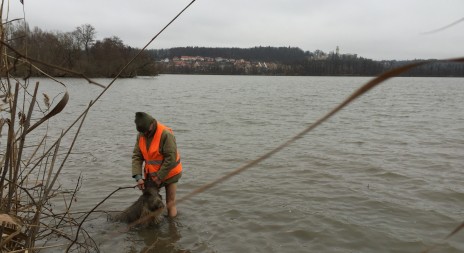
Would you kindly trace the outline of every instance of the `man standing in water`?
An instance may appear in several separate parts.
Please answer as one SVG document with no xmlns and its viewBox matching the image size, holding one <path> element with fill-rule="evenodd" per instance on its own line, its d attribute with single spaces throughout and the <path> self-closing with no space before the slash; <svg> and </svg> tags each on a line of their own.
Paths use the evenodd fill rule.
<svg viewBox="0 0 464 253">
<path fill-rule="evenodd" d="M 132 176 L 137 182 L 139 189 L 142 190 L 147 186 L 149 181 L 153 181 L 158 187 L 165 187 L 166 195 L 166 204 L 169 217 L 173 218 L 177 216 L 176 202 L 176 195 L 177 183 L 182 174 L 182 165 L 180 161 L 180 157 L 177 151 L 176 141 L 172 130 L 156 121 L 153 117 L 146 113 L 142 112 L 136 112 L 135 121 L 136 128 L 138 132 L 136 144 L 133 151 L 132 162 Z M 145 163 L 143 173 L 145 177 L 142 177 L 142 164 Z"/>
</svg>

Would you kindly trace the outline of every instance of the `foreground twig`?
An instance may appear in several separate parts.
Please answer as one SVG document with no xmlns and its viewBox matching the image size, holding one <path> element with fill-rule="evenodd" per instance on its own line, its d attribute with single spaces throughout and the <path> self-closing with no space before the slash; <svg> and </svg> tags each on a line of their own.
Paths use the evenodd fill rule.
<svg viewBox="0 0 464 253">
<path fill-rule="evenodd" d="M 85 221 L 89 216 L 92 213 L 102 204 L 114 194 L 119 191 L 124 189 L 128 189 L 138 187 L 136 186 L 129 186 L 125 187 L 120 187 L 115 190 L 106 197 L 101 201 L 91 210 L 87 213 L 79 225 L 77 229 L 75 238 L 68 246 L 66 250 L 66 252 L 69 252 L 70 248 L 77 242 L 79 234 L 80 229 L 81 229 L 83 224 Z"/>
<path fill-rule="evenodd" d="M 446 236 L 443 240 L 447 240 L 448 239 L 463 229 L 464 229 L 464 222 L 462 223 L 454 229 L 451 233 Z M 425 250 L 420 253 L 427 253 L 431 251 L 437 247 L 438 245 L 438 243 L 429 247 Z"/>
<path fill-rule="evenodd" d="M 464 18 L 462 18 L 450 24 L 440 28 L 430 31 L 422 33 L 423 34 L 431 34 L 439 32 L 447 29 L 458 24 L 459 23 L 464 22 Z"/>
</svg>

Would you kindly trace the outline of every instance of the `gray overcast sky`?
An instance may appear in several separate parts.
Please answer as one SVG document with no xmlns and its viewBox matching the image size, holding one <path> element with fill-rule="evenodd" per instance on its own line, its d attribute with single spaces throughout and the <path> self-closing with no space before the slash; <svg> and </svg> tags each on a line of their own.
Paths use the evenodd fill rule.
<svg viewBox="0 0 464 253">
<path fill-rule="evenodd" d="M 306 51 L 313 51 L 317 49 L 328 52 L 340 46 L 340 53 L 354 53 L 367 58 L 378 59 L 413 59 L 446 58 L 464 56 L 464 21 L 438 33 L 425 35 L 421 33 L 448 25 L 464 17 L 464 0 L 290 0 L 198 0 L 148 48 L 167 48 L 179 46 L 236 47 L 273 46 L 287 46 L 298 47 Z M 96 29 L 98 39 L 117 35 L 125 44 L 135 47 L 142 47 L 183 8 L 191 1 L 188 0 L 24 0 L 25 17 L 31 27 L 38 27 L 44 30 L 67 32 L 82 24 L 92 24 Z M 10 0 L 9 19 L 23 17 L 23 7 L 18 0 Z"/>
</svg>

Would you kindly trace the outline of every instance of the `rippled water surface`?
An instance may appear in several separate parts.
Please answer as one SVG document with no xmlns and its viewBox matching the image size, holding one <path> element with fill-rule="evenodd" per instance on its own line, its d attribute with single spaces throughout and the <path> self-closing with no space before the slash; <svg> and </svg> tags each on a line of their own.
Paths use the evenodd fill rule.
<svg viewBox="0 0 464 253">
<path fill-rule="evenodd" d="M 441 240 L 464 220 L 464 79 L 444 78 L 395 78 L 368 93 L 331 119 L 271 158 L 219 185 L 179 205 L 179 216 L 175 222 L 162 222 L 158 228 L 136 229 L 126 233 L 114 232 L 125 226 L 107 221 L 103 213 L 93 214 L 85 226 L 103 252 L 143 252 L 151 246 L 154 252 L 418 252 L 435 243 L 440 244 L 433 252 L 464 252 L 464 232 L 445 241 Z M 134 185 L 130 173 L 132 148 L 135 142 L 134 112 L 144 110 L 174 129 L 184 165 L 184 174 L 178 186 L 178 198 L 253 160 L 292 137 L 334 107 L 369 78 L 345 77 L 273 77 L 164 75 L 154 78 L 120 79 L 93 108 L 87 117 L 72 156 L 68 162 L 60 183 L 73 189 L 81 172 L 84 179 L 74 210 L 89 210 L 118 187 Z M 65 79 L 71 97 L 70 104 L 58 120 L 53 120 L 53 131 L 59 132 L 76 118 L 102 89 L 76 79 Z M 138 197 L 139 191 L 130 189 L 119 192 L 102 205 L 101 210 L 122 210 Z M 41 80 L 44 90 L 56 87 L 52 93 L 58 93 L 61 88 Z M 109 83 L 109 79 L 100 79 L 101 83 Z"/>
</svg>

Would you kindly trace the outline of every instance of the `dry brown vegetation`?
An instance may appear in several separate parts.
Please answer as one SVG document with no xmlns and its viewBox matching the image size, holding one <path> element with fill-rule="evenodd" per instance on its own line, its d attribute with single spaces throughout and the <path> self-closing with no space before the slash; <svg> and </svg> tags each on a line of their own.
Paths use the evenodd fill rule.
<svg viewBox="0 0 464 253">
<path fill-rule="evenodd" d="M 26 52 L 17 52 L 11 45 L 15 40 L 8 29 L 15 21 L 7 22 L 0 25 L 0 49 L 1 55 L 0 70 L 4 77 L 0 81 L 0 142 L 1 146 L 0 159 L 1 168 L 0 173 L 0 252 L 34 252 L 40 249 L 66 245 L 75 240 L 74 232 L 80 224 L 81 217 L 69 213 L 81 183 L 80 177 L 76 185 L 66 188 L 58 184 L 57 180 L 72 150 L 88 109 L 83 114 L 78 120 L 82 124 L 78 127 L 71 126 L 66 130 L 54 137 L 50 132 L 49 119 L 58 116 L 68 102 L 69 96 L 66 90 L 66 85 L 52 78 L 43 67 L 53 68 L 53 66 L 33 61 Z M 40 83 L 31 83 L 28 77 L 32 71 L 48 76 L 63 90 L 60 96 L 52 100 L 47 93 L 39 94 Z M 80 229 L 80 240 L 76 240 L 74 248 L 86 252 L 94 251 L 97 247 L 85 230 Z M 64 145 L 60 142 L 64 136 L 73 133 L 71 144 Z M 57 214 L 52 207 L 51 202 L 60 204 L 65 211 Z M 5 1 L 1 1 L 0 13 L 3 21 Z M 19 69 L 28 70 L 22 74 Z"/>
</svg>

